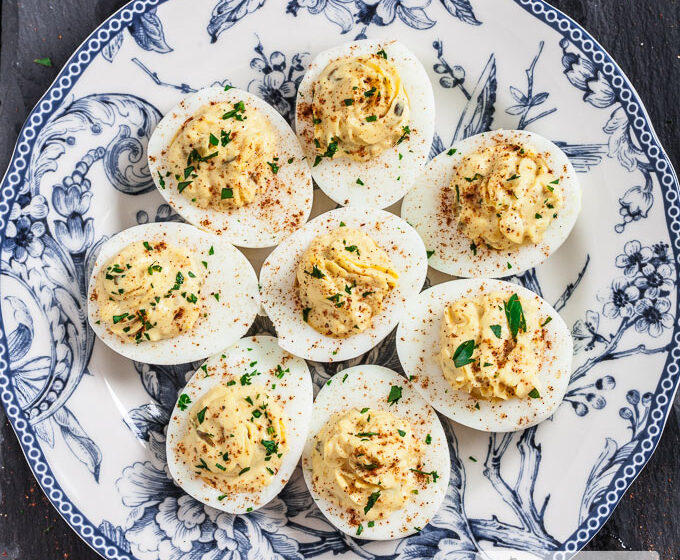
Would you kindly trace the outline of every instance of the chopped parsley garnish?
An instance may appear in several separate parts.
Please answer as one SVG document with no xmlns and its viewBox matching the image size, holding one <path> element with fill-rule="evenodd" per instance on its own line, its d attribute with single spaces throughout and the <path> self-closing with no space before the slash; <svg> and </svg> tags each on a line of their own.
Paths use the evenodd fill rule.
<svg viewBox="0 0 680 560">
<path fill-rule="evenodd" d="M 354 99 L 349 98 L 345 98 L 347 99 L 344 99 L 344 103 L 346 106 L 350 106 L 354 104 Z"/>
<path fill-rule="evenodd" d="M 432 257 L 435 254 L 435 250 L 427 250 L 426 253 L 428 259 Z"/>
<path fill-rule="evenodd" d="M 198 300 L 197 296 L 193 293 L 186 297 L 186 300 L 190 303 L 196 303 Z"/>
<path fill-rule="evenodd" d="M 278 453 L 278 443 L 272 440 L 261 440 L 262 445 L 265 447 L 266 453 L 267 456 Z"/>
<path fill-rule="evenodd" d="M 351 245 L 349 246 L 345 246 L 345 250 L 349 252 L 356 252 L 358 257 L 359 255 L 360 257 L 360 252 L 357 246 L 355 245 Z"/>
<path fill-rule="evenodd" d="M 225 499 L 228 495 L 227 494 L 223 494 L 218 497 L 218 501 L 221 501 Z"/>
<path fill-rule="evenodd" d="M 379 435 L 379 433 L 377 432 L 359 432 L 361 433 L 357 433 L 356 436 L 362 438 L 366 438 Z"/>
<path fill-rule="evenodd" d="M 380 49 L 376 54 L 384 58 L 385 59 L 387 59 L 387 54 L 384 49 Z"/>
<path fill-rule="evenodd" d="M 280 168 L 279 165 L 275 162 L 267 162 L 267 165 L 269 165 L 271 169 L 274 174 L 277 174 Z"/>
<path fill-rule="evenodd" d="M 468 340 L 459 345 L 456 349 L 454 353 L 453 358 L 454 364 L 456 368 L 460 368 L 471 363 L 475 361 L 472 357 L 475 347 L 475 340 Z"/>
<path fill-rule="evenodd" d="M 33 60 L 34 63 L 45 67 L 52 67 L 52 62 L 50 58 L 51 57 L 45 57 L 43 58 L 38 58 Z"/>
<path fill-rule="evenodd" d="M 410 137 L 411 130 L 409 126 L 407 125 L 402 127 L 402 134 L 398 141 L 397 140 L 397 145 L 401 144 L 404 140 L 408 140 Z"/>
<path fill-rule="evenodd" d="M 285 374 L 289 372 L 289 367 L 284 370 L 280 364 L 278 364 L 276 370 L 276 377 L 279 379 L 283 378 Z"/>
<path fill-rule="evenodd" d="M 327 146 L 325 153 L 320 155 L 317 155 L 314 162 L 313 167 L 316 167 L 321 161 L 325 157 L 332 159 L 337 151 L 338 147 L 338 138 L 334 137 L 332 142 L 330 142 Z"/>
<path fill-rule="evenodd" d="M 535 214 L 535 219 L 541 219 L 542 217 L 542 215 L 538 213 Z"/>
<path fill-rule="evenodd" d="M 220 301 L 220 294 L 216 292 L 215 292 L 212 294 L 213 296 L 216 300 L 216 301 Z"/>
<path fill-rule="evenodd" d="M 231 131 L 227 131 L 221 130 L 220 141 L 222 147 L 225 147 L 228 143 L 232 142 Z"/>
<path fill-rule="evenodd" d="M 425 443 L 428 445 L 430 445 L 432 440 L 431 435 L 432 434 L 427 434 L 426 438 L 425 439 Z"/>
<path fill-rule="evenodd" d="M 540 398 L 540 394 L 538 390 L 535 388 L 533 388 L 532 391 L 530 391 L 528 395 L 532 398 Z"/>
<path fill-rule="evenodd" d="M 161 175 L 160 171 L 158 171 L 158 176 L 159 184 L 162 189 L 165 189 L 166 186 L 165 181 Z"/>
<path fill-rule="evenodd" d="M 362 408 L 360 412 L 362 414 L 366 413 L 369 409 L 368 407 L 364 407 L 366 408 Z"/>
<path fill-rule="evenodd" d="M 402 395 L 402 387 L 398 386 L 391 386 L 389 394 L 387 398 L 387 402 L 391 405 L 397 402 L 401 399 Z"/>
<path fill-rule="evenodd" d="M 516 174 L 514 174 L 505 181 L 512 181 L 518 179 L 520 176 Z"/>
<path fill-rule="evenodd" d="M 526 322 L 521 303 L 517 294 L 516 293 L 511 296 L 507 302 L 504 302 L 504 309 L 510 332 L 514 340 L 516 340 L 519 331 L 526 332 Z"/>
<path fill-rule="evenodd" d="M 496 337 L 500 339 L 502 330 L 500 325 L 494 324 L 495 325 L 490 325 L 490 328 Z"/>
<path fill-rule="evenodd" d="M 371 528 L 374 527 L 375 523 L 374 521 L 369 521 L 367 524 L 367 526 Z"/>
<path fill-rule="evenodd" d="M 229 91 L 227 90 L 233 89 L 234 86 L 228 84 L 224 86 L 224 91 Z"/>
<path fill-rule="evenodd" d="M 343 302 L 339 299 L 343 296 L 339 293 L 337 293 L 332 296 L 326 298 L 327 300 L 332 301 L 335 305 L 335 307 L 339 308 L 343 306 Z"/>
<path fill-rule="evenodd" d="M 555 184 L 555 185 L 559 184 L 560 179 L 559 178 L 555 180 L 550 182 L 550 184 Z"/>
<path fill-rule="evenodd" d="M 406 432 L 400 429 L 397 430 L 399 434 L 401 437 L 405 437 L 406 433 Z"/>
<path fill-rule="evenodd" d="M 311 274 L 307 271 L 304 272 L 314 278 L 321 279 L 325 277 L 325 276 L 318 267 L 317 265 L 313 265 L 313 268 Z"/>
<path fill-rule="evenodd" d="M 254 375 L 246 373 L 240 377 L 240 383 L 242 386 L 251 385 L 251 377 Z"/>
<path fill-rule="evenodd" d="M 321 119 L 317 118 L 314 118 L 313 120 L 313 124 L 320 124 L 322 122 Z"/>
<path fill-rule="evenodd" d="M 224 471 L 228 470 L 224 466 L 218 463 L 215 463 L 216 468 L 220 469 L 220 470 Z"/>
<path fill-rule="evenodd" d="M 548 316 L 541 324 L 540 326 L 543 327 L 545 326 L 552 321 L 552 317 L 550 316 Z"/>
<path fill-rule="evenodd" d="M 363 525 L 361 524 L 360 523 L 357 529 L 356 533 L 357 537 L 359 534 L 360 536 L 363 531 Z"/>
<path fill-rule="evenodd" d="M 375 115 L 371 115 L 365 118 L 366 122 L 373 122 L 377 121 L 377 116 Z"/>
<path fill-rule="evenodd" d="M 509 262 L 507 262 L 507 267 L 508 269 L 512 269 L 512 264 Z"/>
<path fill-rule="evenodd" d="M 212 146 L 218 146 L 219 144 L 219 139 L 212 133 L 210 133 L 209 138 L 209 144 Z"/>
<path fill-rule="evenodd" d="M 362 298 L 364 298 L 375 293 L 374 291 L 367 291 L 362 294 Z"/>
<path fill-rule="evenodd" d="M 246 467 L 240 470 L 238 474 L 240 476 L 245 473 L 249 471 L 250 469 L 250 467 Z"/>
<path fill-rule="evenodd" d="M 447 151 L 447 155 L 452 156 L 450 155 L 454 155 L 457 151 L 457 149 L 452 148 Z"/>
<path fill-rule="evenodd" d="M 184 189 L 190 185 L 193 181 L 181 181 L 183 182 L 179 182 L 177 186 L 178 188 L 178 192 L 182 193 Z"/>
<path fill-rule="evenodd" d="M 367 514 L 373 507 L 379 498 L 381 494 L 380 491 L 372 492 L 368 499 L 367 504 L 364 508 L 364 514 Z"/>
<path fill-rule="evenodd" d="M 221 191 L 221 200 L 234 198 L 233 191 L 233 189 L 229 188 L 222 188 Z"/>
<path fill-rule="evenodd" d="M 207 410 L 207 406 L 197 413 L 197 418 L 199 422 L 199 423 L 203 423 L 205 419 L 205 415 Z"/>
<path fill-rule="evenodd" d="M 144 248 L 148 251 L 149 251 L 153 250 L 148 241 L 144 241 L 143 244 Z"/>
<path fill-rule="evenodd" d="M 358 179 L 357 177 L 356 184 L 363 186 L 364 184 L 364 183 L 359 177 Z"/>
<path fill-rule="evenodd" d="M 309 313 L 311 310 L 311 308 L 309 307 L 302 309 L 303 319 L 306 322 L 308 322 Z"/>
<path fill-rule="evenodd" d="M 183 393 L 179 397 L 177 405 L 179 409 L 183 411 L 187 409 L 188 405 L 192 402 L 190 398 L 187 394 Z"/>
<path fill-rule="evenodd" d="M 478 401 L 476 404 L 475 402 L 475 408 L 478 410 L 480 410 L 480 406 Z"/>
<path fill-rule="evenodd" d="M 199 464 L 194 466 L 196 467 L 194 468 L 200 469 L 204 469 L 208 471 L 210 471 L 210 470 L 203 458 L 199 458 Z"/>
<path fill-rule="evenodd" d="M 346 374 L 343 376 L 342 383 L 344 383 L 348 377 L 348 374 Z"/>
<path fill-rule="evenodd" d="M 364 96 L 368 97 L 372 97 L 375 93 L 376 91 L 376 87 L 372 87 L 372 88 L 364 92 Z"/>
<path fill-rule="evenodd" d="M 225 120 L 232 118 L 234 118 L 238 121 L 243 121 L 244 118 L 243 113 L 245 111 L 245 107 L 243 101 L 240 101 L 233 105 L 234 109 L 230 111 L 223 114 L 222 119 Z"/>
<path fill-rule="evenodd" d="M 465 180 L 468 182 L 472 182 L 478 179 L 484 177 L 478 173 L 474 173 L 476 174 L 472 177 L 465 177 Z"/>
<path fill-rule="evenodd" d="M 120 315 L 113 315 L 112 319 L 114 324 L 116 324 L 128 317 L 129 315 L 128 313 L 124 313 Z"/>
<path fill-rule="evenodd" d="M 438 473 L 434 470 L 430 472 L 426 472 L 418 469 L 414 469 L 412 468 L 408 470 L 427 477 L 429 482 L 429 477 L 432 477 L 432 482 L 436 482 L 439 477 Z"/>
</svg>

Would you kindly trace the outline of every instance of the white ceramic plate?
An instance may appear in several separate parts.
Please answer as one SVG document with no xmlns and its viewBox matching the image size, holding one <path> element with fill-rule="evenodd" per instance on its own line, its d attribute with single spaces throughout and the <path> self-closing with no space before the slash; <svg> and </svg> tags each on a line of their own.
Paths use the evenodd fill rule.
<svg viewBox="0 0 680 560">
<path fill-rule="evenodd" d="M 228 558 L 234 555 L 298 559 L 305 557 L 421 558 L 460 556 L 487 549 L 577 551 L 602 525 L 657 445 L 677 386 L 679 353 L 675 283 L 680 231 L 677 180 L 635 91 L 615 63 L 583 29 L 541 0 L 368 1 L 136 0 L 110 18 L 77 50 L 27 120 L 2 185 L 0 294 L 3 333 L 0 339 L 0 397 L 32 469 L 48 497 L 77 533 L 102 555 L 112 559 Z M 179 391 L 197 365 L 170 367 L 131 363 L 95 341 L 86 323 L 85 281 L 102 239 L 136 223 L 178 219 L 154 189 L 144 151 L 155 124 L 183 95 L 215 83 L 236 85 L 270 101 L 290 123 L 294 115 L 295 90 L 312 56 L 343 41 L 363 37 L 400 40 L 420 58 L 434 84 L 437 120 L 433 154 L 466 136 L 492 128 L 528 128 L 559 144 L 570 157 L 583 186 L 583 210 L 569 239 L 546 263 L 516 279 L 558 308 L 575 337 L 576 356 L 566 399 L 551 420 L 518 434 L 491 435 L 445 422 L 452 454 L 451 481 L 443 507 L 422 533 L 388 543 L 358 543 L 343 538 L 321 518 L 298 472 L 275 501 L 248 516 L 228 516 L 195 501 L 172 484 L 165 465 L 165 427 Z M 353 361 L 398 367 L 392 336 L 372 351 Z M 348 364 L 310 365 L 317 385 Z M 333 207 L 316 191 L 313 212 Z M 247 252 L 257 268 L 266 252 Z M 262 318 L 251 333 L 273 330 Z M 432 284 L 443 277 L 431 271 Z"/>
</svg>

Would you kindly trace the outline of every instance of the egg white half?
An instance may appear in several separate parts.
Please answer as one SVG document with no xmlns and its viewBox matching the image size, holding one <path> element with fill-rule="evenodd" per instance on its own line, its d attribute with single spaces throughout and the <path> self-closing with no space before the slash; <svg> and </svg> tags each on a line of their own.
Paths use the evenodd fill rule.
<svg viewBox="0 0 680 560">
<path fill-rule="evenodd" d="M 398 201 L 412 186 L 427 160 L 434 133 L 435 111 L 432 84 L 422 64 L 408 48 L 398 41 L 372 40 L 362 40 L 341 45 L 319 53 L 311 64 L 298 89 L 296 112 L 296 130 L 316 182 L 329 197 L 340 205 L 384 208 Z M 410 104 L 410 137 L 394 147 L 386 150 L 376 157 L 368 161 L 360 162 L 344 157 L 324 158 L 317 166 L 313 166 L 316 155 L 312 109 L 314 84 L 327 65 L 340 58 L 349 58 L 376 53 L 383 49 L 399 72 Z M 363 185 L 357 184 L 357 179 L 361 179 Z"/>
<path fill-rule="evenodd" d="M 538 295 L 522 286 L 498 280 L 485 279 L 452 280 L 425 290 L 411 303 L 397 330 L 396 343 L 399 359 L 406 374 L 413 376 L 413 385 L 432 406 L 448 418 L 478 430 L 493 432 L 506 432 L 525 429 L 542 421 L 553 414 L 564 398 L 572 369 L 573 343 L 570 331 L 556 310 Z M 535 302 L 540 316 L 548 316 L 553 319 L 544 327 L 548 343 L 538 376 L 542 386 L 541 396 L 537 398 L 498 400 L 491 401 L 474 397 L 464 391 L 453 389 L 444 376 L 436 359 L 440 349 L 440 328 L 445 308 L 450 303 L 463 297 L 475 297 L 488 292 L 502 292 L 509 297 L 515 293 L 522 299 Z"/>
<path fill-rule="evenodd" d="M 241 339 L 223 353 L 210 357 L 196 372 L 181 392 L 191 398 L 191 403 L 184 411 L 175 406 L 167 430 L 166 447 L 168 467 L 175 482 L 200 502 L 229 513 L 243 513 L 261 508 L 278 495 L 292 475 L 298 463 L 306 440 L 312 409 L 313 387 L 306 362 L 289 354 L 279 347 L 276 338 L 263 335 Z M 251 386 L 261 386 L 279 405 L 283 411 L 289 448 L 282 458 L 281 468 L 266 487 L 256 493 L 231 493 L 221 500 L 217 499 L 225 493 L 200 480 L 195 474 L 195 469 L 183 462 L 175 450 L 188 428 L 191 408 L 204 394 L 217 385 L 232 380 L 239 380 L 241 375 L 257 370 L 262 374 L 251 378 Z M 289 370 L 281 378 L 277 377 L 277 365 Z"/>
<path fill-rule="evenodd" d="M 552 142 L 533 132 L 509 130 L 497 130 L 476 135 L 457 143 L 430 161 L 402 203 L 401 216 L 417 230 L 424 242 L 428 251 L 434 251 L 428 262 L 432 268 L 451 275 L 463 277 L 489 277 L 500 278 L 519 273 L 543 263 L 566 240 L 574 226 L 581 208 L 581 188 L 574 169 L 565 153 Z M 449 188 L 456 168 L 465 156 L 489 146 L 505 142 L 527 145 L 543 156 L 559 181 L 553 188 L 562 192 L 563 206 L 547 229 L 541 242 L 537 244 L 526 244 L 514 250 L 496 250 L 481 246 L 476 246 L 476 254 L 472 251 L 470 239 L 459 232 L 450 212 L 442 208 L 442 192 Z"/>
<path fill-rule="evenodd" d="M 440 421 L 435 412 L 404 377 L 387 368 L 376 365 L 360 365 L 343 370 L 335 375 L 322 387 L 315 399 L 309 432 L 302 457 L 304 479 L 317 505 L 329 521 L 340 530 L 357 538 L 357 526 L 349 523 L 347 511 L 317 493 L 312 482 L 311 458 L 315 436 L 334 414 L 344 412 L 352 408 L 369 408 L 388 411 L 409 421 L 416 437 L 423 441 L 430 434 L 431 444 L 422 446 L 425 472 L 436 471 L 439 476 L 436 482 L 430 482 L 402 508 L 384 519 L 375 520 L 374 526 L 369 528 L 365 522 L 359 539 L 388 540 L 404 537 L 415 533 L 429 523 L 443 502 L 450 480 L 450 456 L 446 436 Z M 402 387 L 402 398 L 391 405 L 387 399 L 392 386 Z"/>
<path fill-rule="evenodd" d="M 93 331 L 109 347 L 123 356 L 140 362 L 154 364 L 178 364 L 200 360 L 227 347 L 244 335 L 252 324 L 259 309 L 259 298 L 256 274 L 245 256 L 222 238 L 200 230 L 191 225 L 171 222 L 157 222 L 137 226 L 124 230 L 103 243 L 94 265 L 90 278 L 88 296 L 88 318 Z M 195 271 L 205 274 L 205 279 L 201 292 L 201 314 L 191 330 L 174 337 L 157 341 L 142 341 L 126 340 L 111 332 L 105 325 L 111 318 L 102 318 L 93 293 L 103 266 L 112 258 L 131 243 L 143 241 L 157 243 L 163 241 L 187 250 L 200 268 L 202 260 L 207 263 L 207 268 Z M 212 297 L 212 293 L 220 294 L 219 301 Z M 212 246 L 213 254 L 209 254 Z"/>
<path fill-rule="evenodd" d="M 311 210 L 313 194 L 311 175 L 295 133 L 281 115 L 270 105 L 258 97 L 240 89 L 232 88 L 226 91 L 221 87 L 212 85 L 186 97 L 164 116 L 152 134 L 148 146 L 149 169 L 159 192 L 180 215 L 199 228 L 219 234 L 232 244 L 243 247 L 269 247 L 277 244 L 306 221 Z M 166 153 L 168 147 L 183 124 L 203 106 L 212 103 L 224 103 L 233 104 L 243 101 L 247 112 L 249 105 L 262 112 L 271 125 L 274 134 L 273 141 L 279 169 L 267 182 L 267 186 L 251 204 L 226 211 L 200 208 L 178 192 L 175 176 L 165 176 L 169 169 Z"/>
<path fill-rule="evenodd" d="M 281 243 L 267 258 L 262 266 L 260 277 L 262 305 L 275 326 L 280 346 L 293 354 L 311 360 L 322 362 L 331 362 L 349 359 L 369 351 L 389 334 L 399 321 L 407 302 L 415 297 L 422 288 L 427 273 L 427 260 L 424 246 L 414 229 L 394 214 L 376 209 L 347 207 L 327 212 L 312 220 Z M 347 227 L 360 229 L 374 240 L 389 256 L 399 277 L 396 286 L 385 299 L 382 311 L 373 318 L 372 326 L 364 331 L 343 339 L 329 337 L 321 334 L 304 321 L 296 281 L 297 265 L 314 238 L 338 228 L 343 221 Z"/>
</svg>

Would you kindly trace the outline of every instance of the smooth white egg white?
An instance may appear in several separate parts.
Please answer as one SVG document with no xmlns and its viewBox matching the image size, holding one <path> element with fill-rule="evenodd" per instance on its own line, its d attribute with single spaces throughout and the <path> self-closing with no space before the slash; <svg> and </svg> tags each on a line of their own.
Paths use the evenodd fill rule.
<svg viewBox="0 0 680 560">
<path fill-rule="evenodd" d="M 574 226 L 581 208 L 581 188 L 575 171 L 566 154 L 555 144 L 537 134 L 525 131 L 497 130 L 476 135 L 457 143 L 431 160 L 404 199 L 400 215 L 417 230 L 429 251 L 434 251 L 428 262 L 432 268 L 451 275 L 463 277 L 487 277 L 500 278 L 519 273 L 543 263 L 566 240 Z M 560 180 L 553 188 L 561 190 L 563 197 L 563 207 L 547 229 L 540 244 L 526 244 L 515 250 L 497 250 L 478 245 L 473 251 L 470 239 L 458 231 L 457 225 L 448 209 L 443 208 L 442 192 L 450 187 L 455 170 L 465 156 L 491 145 L 504 142 L 526 144 L 545 157 L 549 166 Z"/>
<path fill-rule="evenodd" d="M 521 286 L 500 280 L 484 279 L 467 279 L 450 281 L 425 290 L 416 299 L 412 300 L 397 330 L 396 343 L 399 359 L 406 374 L 414 376 L 413 385 L 434 408 L 450 419 L 478 430 L 493 432 L 506 432 L 524 429 L 541 422 L 553 414 L 564 398 L 572 369 L 573 343 L 570 331 L 557 311 L 535 293 Z M 440 351 L 440 329 L 444 311 L 448 304 L 463 297 L 474 297 L 487 292 L 501 292 L 510 296 L 515 293 L 522 299 L 535 302 L 540 316 L 548 316 L 552 318 L 544 327 L 548 344 L 539 374 L 543 389 L 539 398 L 516 398 L 490 401 L 476 398 L 464 391 L 453 389 L 444 376 L 436 357 Z"/>
<path fill-rule="evenodd" d="M 232 88 L 225 91 L 221 86 L 213 86 L 201 90 L 186 97 L 164 116 L 152 134 L 148 146 L 148 156 L 150 172 L 160 193 L 181 216 L 199 228 L 219 234 L 232 244 L 243 247 L 269 247 L 277 244 L 306 221 L 311 210 L 313 194 L 311 175 L 295 133 L 281 115 L 271 106 L 260 98 L 240 89 Z M 271 125 L 274 132 L 274 150 L 278 159 L 279 170 L 268 181 L 266 187 L 251 204 L 227 211 L 200 208 L 178 192 L 175 176 L 167 176 L 169 168 L 166 156 L 166 150 L 183 124 L 205 105 L 212 103 L 225 103 L 232 105 L 243 100 L 247 111 L 250 106 L 262 112 Z"/>
<path fill-rule="evenodd" d="M 260 277 L 262 305 L 275 326 L 280 346 L 293 354 L 310 360 L 325 362 L 346 360 L 367 352 L 387 336 L 397 324 L 405 308 L 407 302 L 414 298 L 422 288 L 427 273 L 427 260 L 424 246 L 414 229 L 394 214 L 376 209 L 347 207 L 327 212 L 312 220 L 281 243 L 267 258 L 262 266 Z M 297 288 L 296 273 L 299 262 L 314 238 L 339 228 L 342 222 L 348 227 L 360 229 L 374 240 L 389 256 L 399 277 L 396 286 L 385 299 L 382 311 L 373 318 L 372 326 L 364 331 L 343 339 L 329 337 L 321 334 L 304 321 Z"/>
<path fill-rule="evenodd" d="M 450 475 L 450 456 L 445 432 L 435 412 L 404 377 L 387 368 L 376 365 L 360 365 L 343 370 L 332 377 L 322 388 L 317 395 L 314 403 L 310 427 L 302 458 L 303 473 L 305 481 L 317 505 L 329 521 L 340 530 L 352 536 L 357 537 L 357 525 L 349 523 L 347 511 L 321 496 L 316 490 L 312 481 L 311 458 L 315 436 L 334 414 L 344 412 L 354 408 L 369 408 L 388 411 L 409 421 L 417 438 L 423 441 L 430 435 L 432 443 L 421 446 L 424 454 L 424 467 L 427 472 L 436 471 L 439 476 L 435 482 L 429 483 L 402 508 L 384 519 L 376 520 L 372 528 L 364 522 L 360 538 L 374 540 L 389 540 L 407 536 L 415 533 L 429 523 L 443 502 L 448 487 Z M 387 401 L 392 386 L 402 387 L 402 397 L 394 404 Z"/>
<path fill-rule="evenodd" d="M 380 40 L 362 40 L 341 45 L 319 53 L 311 64 L 298 89 L 296 112 L 296 130 L 316 182 L 329 197 L 340 205 L 384 208 L 398 201 L 410 189 L 426 162 L 434 134 L 435 111 L 433 89 L 427 73 L 422 64 L 410 50 L 398 41 Z M 314 142 L 314 127 L 311 107 L 313 100 L 313 85 L 328 64 L 340 58 L 348 58 L 376 53 L 383 49 L 398 70 L 410 103 L 410 137 L 391 149 L 386 150 L 372 160 L 360 162 L 344 157 L 325 158 L 315 167 L 316 148 Z M 363 185 L 357 183 L 359 178 Z"/>
<path fill-rule="evenodd" d="M 191 225 L 171 222 L 159 222 L 136 226 L 118 233 L 103 244 L 95 262 L 90 278 L 88 296 L 88 318 L 93 331 L 109 347 L 123 356 L 143 363 L 160 364 L 177 364 L 200 360 L 227 347 L 244 335 L 252 324 L 259 309 L 259 295 L 256 275 L 251 265 L 242 253 L 222 238 L 200 230 Z M 152 243 L 165 242 L 185 249 L 191 254 L 205 278 L 201 294 L 201 315 L 191 330 L 169 339 L 137 343 L 133 340 L 125 340 L 110 331 L 106 325 L 110 318 L 102 318 L 93 291 L 102 268 L 108 261 L 131 243 L 145 241 Z M 210 295 L 214 293 L 220 294 L 219 301 Z M 200 269 L 202 260 L 208 265 Z"/>
<path fill-rule="evenodd" d="M 169 470 L 176 483 L 200 502 L 230 513 L 244 513 L 264 506 L 278 495 L 292 475 L 298 463 L 306 440 L 312 409 L 313 390 L 310 373 L 304 360 L 295 357 L 282 350 L 277 343 L 277 339 L 269 336 L 256 336 L 241 339 L 225 352 L 209 358 L 196 372 L 182 391 L 192 401 L 184 411 L 175 405 L 167 430 L 166 449 Z M 272 478 L 269 484 L 256 493 L 231 493 L 220 500 L 224 493 L 201 480 L 195 473 L 195 469 L 185 463 L 177 452 L 176 447 L 185 434 L 189 426 L 191 406 L 212 388 L 219 384 L 234 380 L 238 383 L 241 376 L 256 370 L 261 373 L 251 378 L 251 386 L 260 386 L 283 410 L 289 449 L 283 455 L 281 468 Z M 278 364 L 287 371 L 281 378 L 277 372 Z"/>
</svg>

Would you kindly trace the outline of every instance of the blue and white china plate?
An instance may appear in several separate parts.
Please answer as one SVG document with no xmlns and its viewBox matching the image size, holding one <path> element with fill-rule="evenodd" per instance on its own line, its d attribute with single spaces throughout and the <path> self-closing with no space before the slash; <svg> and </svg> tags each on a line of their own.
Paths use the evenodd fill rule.
<svg viewBox="0 0 680 560">
<path fill-rule="evenodd" d="M 583 29 L 541 0 L 135 0 L 109 19 L 78 49 L 26 121 L 2 186 L 0 296 L 3 330 L 0 342 L 0 396 L 32 469 L 50 500 L 76 532 L 101 555 L 113 559 L 283 559 L 351 557 L 369 559 L 473 558 L 478 550 L 564 551 L 563 558 L 580 549 L 603 524 L 657 445 L 678 383 L 676 264 L 680 250 L 678 182 L 635 91 L 615 63 Z M 165 462 L 165 428 L 178 392 L 196 366 L 152 366 L 125 360 L 96 340 L 86 321 L 85 282 L 101 241 L 119 230 L 139 223 L 179 219 L 155 190 L 146 164 L 145 146 L 158 120 L 182 95 L 214 83 L 237 85 L 266 99 L 291 121 L 297 86 L 313 54 L 354 37 L 398 38 L 419 55 L 435 86 L 437 125 L 433 155 L 454 141 L 491 128 L 528 128 L 560 144 L 580 174 L 584 192 L 583 212 L 568 242 L 542 266 L 514 279 L 551 301 L 572 329 L 576 346 L 575 367 L 566 399 L 552 419 L 521 433 L 489 435 L 446 422 L 452 457 L 450 486 L 442 510 L 423 531 L 402 541 L 372 543 L 343 536 L 323 519 L 298 472 L 277 499 L 255 513 L 237 517 L 203 506 L 172 484 Z M 341 368 L 365 362 L 399 368 L 393 336 L 366 355 L 347 363 L 311 364 L 316 387 Z M 260 316 L 252 333 L 272 333 L 271 325 Z M 315 212 L 332 206 L 317 190 Z M 267 252 L 253 250 L 247 254 L 257 264 Z"/>
</svg>

